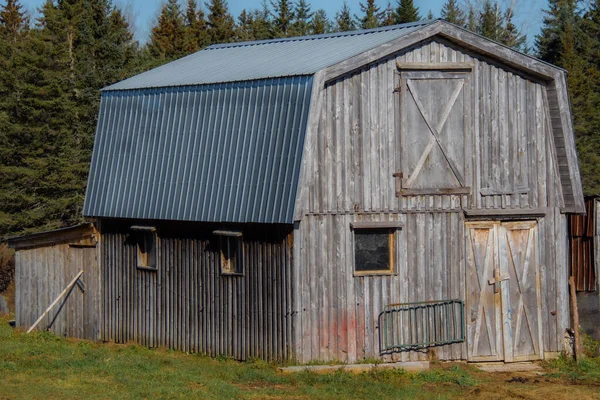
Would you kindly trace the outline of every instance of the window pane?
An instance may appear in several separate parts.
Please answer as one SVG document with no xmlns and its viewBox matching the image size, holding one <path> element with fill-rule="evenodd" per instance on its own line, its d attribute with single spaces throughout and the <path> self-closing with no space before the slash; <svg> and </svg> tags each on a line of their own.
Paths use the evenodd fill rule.
<svg viewBox="0 0 600 400">
<path fill-rule="evenodd" d="M 369 271 L 390 271 L 390 231 L 386 229 L 374 229 L 364 230 L 356 229 L 354 233 L 355 243 L 355 269 L 360 272 Z"/>
</svg>

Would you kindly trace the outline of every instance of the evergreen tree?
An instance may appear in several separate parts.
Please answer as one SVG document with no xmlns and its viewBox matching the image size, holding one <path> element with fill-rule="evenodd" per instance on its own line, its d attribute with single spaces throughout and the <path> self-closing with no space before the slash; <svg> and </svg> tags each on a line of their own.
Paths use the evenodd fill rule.
<svg viewBox="0 0 600 400">
<path fill-rule="evenodd" d="M 395 12 L 394 8 L 392 6 L 390 1 L 388 1 L 386 8 L 383 12 L 383 18 L 381 22 L 382 27 L 383 26 L 390 26 L 395 24 L 396 23 Z"/>
<path fill-rule="evenodd" d="M 577 17 L 576 11 L 579 0 L 548 0 L 549 9 L 544 11 L 543 25 L 540 33 L 536 38 L 536 45 L 540 58 L 556 65 L 561 65 L 561 57 L 565 54 L 566 50 L 565 46 L 569 46 L 574 45 L 574 40 L 572 36 L 575 30 L 576 19 Z"/>
<path fill-rule="evenodd" d="M 314 12 L 313 16 L 310 22 L 310 30 L 312 34 L 322 34 L 331 32 L 332 28 L 331 22 L 328 18 L 325 9 L 319 9 Z"/>
<path fill-rule="evenodd" d="M 188 0 L 185 17 L 185 25 L 184 50 L 187 54 L 195 52 L 207 46 L 210 42 L 210 38 L 205 19 L 205 15 L 201 8 L 198 8 L 197 2 L 194 0 Z"/>
<path fill-rule="evenodd" d="M 252 27 L 254 23 L 254 19 L 252 13 L 247 11 L 244 9 L 239 13 L 238 19 L 235 30 L 235 42 L 250 41 L 255 40 L 254 35 L 253 37 Z"/>
<path fill-rule="evenodd" d="M 336 31 L 343 32 L 349 31 L 356 30 L 356 24 L 350 12 L 350 10 L 345 0 L 343 3 L 342 9 L 338 12 L 337 11 L 335 19 L 336 25 Z"/>
<path fill-rule="evenodd" d="M 298 0 L 294 7 L 294 18 L 291 27 L 290 36 L 303 36 L 308 35 L 311 31 L 311 20 L 313 16 L 310 5 L 304 0 Z"/>
<path fill-rule="evenodd" d="M 473 6 L 470 6 L 468 11 L 468 15 L 467 19 L 466 28 L 472 32 L 477 32 L 478 28 L 478 23 L 477 19 L 476 12 Z"/>
<path fill-rule="evenodd" d="M 208 34 L 210 38 L 210 42 L 214 44 L 230 42 L 234 39 L 234 20 L 229 11 L 227 3 L 225 0 L 212 0 L 208 3 L 206 3 L 208 10 L 207 24 L 208 28 Z"/>
<path fill-rule="evenodd" d="M 271 2 L 273 9 L 272 16 L 273 14 L 273 20 L 274 36 L 280 38 L 292 36 L 291 28 L 295 17 L 294 12 L 288 0 L 279 0 L 275 3 Z"/>
<path fill-rule="evenodd" d="M 270 12 L 267 3 L 263 1 L 261 10 L 253 10 L 249 11 L 243 10 L 238 17 L 238 22 L 236 28 L 236 41 L 263 40 L 273 38 L 273 30 L 270 18 Z"/>
<path fill-rule="evenodd" d="M 418 8 L 414 6 L 413 0 L 398 0 L 398 6 L 396 9 L 396 13 L 395 18 L 397 24 L 413 22 L 421 19 L 418 12 Z"/>
<path fill-rule="evenodd" d="M 483 9 L 480 14 L 478 28 L 481 35 L 489 39 L 500 42 L 502 34 L 502 17 L 498 3 L 490 0 L 486 0 L 483 4 Z"/>
<path fill-rule="evenodd" d="M 429 10 L 427 15 L 426 18 L 428 20 L 433 20 L 434 18 L 433 12 L 430 10 Z"/>
<path fill-rule="evenodd" d="M 513 23 L 514 12 L 512 7 L 508 7 L 505 11 L 504 20 L 504 24 L 501 35 L 500 39 L 501 43 L 518 50 L 525 50 L 526 42 L 526 35 L 522 34 Z"/>
<path fill-rule="evenodd" d="M 157 25 L 153 27 L 148 48 L 151 54 L 155 57 L 162 60 L 170 60 L 178 58 L 186 54 L 185 46 L 186 34 L 185 23 L 182 12 L 177 0 L 169 0 L 162 8 Z"/>
<path fill-rule="evenodd" d="M 464 26 L 466 23 L 465 13 L 458 4 L 457 0 L 448 0 L 443 5 L 441 13 L 441 18 L 450 23 L 460 26 Z"/>
<path fill-rule="evenodd" d="M 274 32 L 273 22 L 270 17 L 270 12 L 266 0 L 263 0 L 261 10 L 254 10 L 252 14 L 253 20 L 252 30 L 255 40 L 259 40 L 272 39 L 274 36 L 273 30 Z"/>
<path fill-rule="evenodd" d="M 5 40 L 11 43 L 17 43 L 18 39 L 28 30 L 29 19 L 18 0 L 7 0 L 7 2 L 0 10 L 0 37 Z"/>
<path fill-rule="evenodd" d="M 81 211 L 98 110 L 100 88 L 128 76 L 135 68 L 137 46 L 120 11 L 114 9 L 108 0 L 65 0 L 57 3 L 47 0 L 40 9 L 41 14 L 34 29 L 28 30 L 26 24 L 22 24 L 22 32 L 11 46 L 11 66 L 17 78 L 10 87 L 4 84 L 4 75 L 0 80 L 0 87 L 5 88 L 7 97 L 0 98 L 0 226 L 0 234 L 16 234 L 65 226 L 81 221 Z M 2 32 L 14 31 L 9 25 L 0 22 Z"/>
<path fill-rule="evenodd" d="M 363 14 L 360 18 L 356 16 L 355 17 L 359 22 L 360 27 L 363 29 L 369 29 L 378 27 L 380 25 L 380 21 L 382 17 L 382 14 L 379 7 L 375 4 L 375 0 L 366 0 L 366 4 L 362 3 L 358 3 Z"/>
<path fill-rule="evenodd" d="M 567 75 L 574 129 L 584 193 L 595 194 L 600 192 L 600 130 L 600 116 L 597 111 L 600 107 L 600 71 L 598 67 L 598 60 L 593 56 L 600 46 L 598 34 L 598 1 L 593 1 L 586 13 L 582 17 L 578 12 L 579 0 L 549 0 L 549 8 L 545 13 L 541 33 L 535 38 L 539 56 L 544 60 L 567 69 Z"/>
</svg>

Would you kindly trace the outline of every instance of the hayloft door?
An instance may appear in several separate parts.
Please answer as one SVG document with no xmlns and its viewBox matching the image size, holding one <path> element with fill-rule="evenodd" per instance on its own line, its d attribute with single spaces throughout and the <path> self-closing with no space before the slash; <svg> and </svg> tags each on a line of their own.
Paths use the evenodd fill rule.
<svg viewBox="0 0 600 400">
<path fill-rule="evenodd" d="M 465 174 L 465 147 L 467 132 L 470 126 L 470 95 L 468 82 L 470 70 L 456 71 L 410 70 L 410 64 L 401 65 L 401 82 L 400 91 L 402 124 L 401 122 L 402 170 L 402 192 L 410 194 L 419 193 L 425 194 L 450 193 L 467 193 Z"/>
<path fill-rule="evenodd" d="M 468 357 L 470 361 L 504 361 L 508 362 L 538 359 L 543 353 L 541 335 L 541 299 L 537 259 L 537 223 L 532 221 L 514 222 L 491 222 L 471 222 L 466 224 L 468 236 L 467 253 L 467 323 Z"/>
</svg>

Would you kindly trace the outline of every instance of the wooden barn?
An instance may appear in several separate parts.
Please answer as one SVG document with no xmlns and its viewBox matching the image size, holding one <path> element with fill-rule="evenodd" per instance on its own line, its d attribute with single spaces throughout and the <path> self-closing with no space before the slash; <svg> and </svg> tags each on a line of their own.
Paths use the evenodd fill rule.
<svg viewBox="0 0 600 400">
<path fill-rule="evenodd" d="M 514 361 L 542 359 L 561 351 L 564 332 L 570 325 L 568 294 L 568 215 L 585 212 L 572 128 L 565 71 L 439 20 L 360 31 L 213 46 L 104 89 L 83 214 L 93 219 L 100 236 L 96 248 L 101 278 L 100 336 L 103 340 L 144 344 L 239 358 L 352 361 L 380 356 L 387 360 L 425 360 Z"/>
</svg>

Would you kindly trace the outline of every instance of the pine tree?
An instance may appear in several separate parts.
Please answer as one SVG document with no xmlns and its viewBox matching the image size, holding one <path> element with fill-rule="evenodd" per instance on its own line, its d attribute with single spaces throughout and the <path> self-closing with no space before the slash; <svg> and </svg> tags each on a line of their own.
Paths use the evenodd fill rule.
<svg viewBox="0 0 600 400">
<path fill-rule="evenodd" d="M 540 33 L 536 38 L 536 45 L 540 58 L 553 64 L 560 65 L 562 55 L 565 51 L 565 46 L 567 46 L 569 41 L 568 34 L 573 34 L 577 17 L 576 10 L 579 0 L 548 0 L 549 10 L 544 11 L 543 25 Z"/>
<path fill-rule="evenodd" d="M 313 16 L 310 22 L 310 32 L 313 34 L 322 34 L 331 32 L 332 26 L 331 22 L 328 18 L 325 9 L 319 9 L 314 12 Z"/>
<path fill-rule="evenodd" d="M 396 13 L 395 18 L 397 24 L 413 22 L 421 19 L 418 12 L 418 8 L 414 6 L 413 0 L 398 0 L 398 6 L 396 9 Z"/>
<path fill-rule="evenodd" d="M 255 40 L 259 40 L 272 39 L 274 36 L 274 32 L 273 22 L 270 17 L 270 12 L 266 0 L 263 0 L 262 5 L 262 9 L 258 10 L 254 10 L 252 14 L 253 20 L 252 30 Z"/>
<path fill-rule="evenodd" d="M 499 6 L 497 2 L 493 2 L 490 0 L 486 0 L 483 4 L 483 9 L 480 14 L 479 21 L 479 33 L 486 38 L 496 41 L 500 41 L 502 33 L 502 18 Z"/>
<path fill-rule="evenodd" d="M 349 31 L 356 30 L 356 24 L 350 12 L 350 10 L 345 0 L 343 3 L 342 9 L 338 12 L 337 11 L 335 19 L 336 25 L 336 31 L 343 32 Z"/>
<path fill-rule="evenodd" d="M 148 47 L 150 52 L 153 56 L 162 60 L 170 60 L 178 58 L 186 54 L 185 45 L 186 33 L 185 24 L 182 12 L 177 0 L 168 0 L 161 10 L 157 25 L 153 27 Z"/>
<path fill-rule="evenodd" d="M 383 26 L 390 26 L 395 24 L 396 23 L 395 18 L 395 11 L 393 7 L 392 6 L 390 1 L 388 1 L 386 8 L 383 12 L 383 18 L 381 22 L 382 27 Z"/>
<path fill-rule="evenodd" d="M 274 36 L 279 38 L 291 36 L 293 35 L 291 28 L 295 17 L 294 12 L 290 3 L 288 0 L 279 0 L 276 2 L 271 2 L 273 9 L 273 13 L 272 11 L 273 18 Z"/>
<path fill-rule="evenodd" d="M 535 38 L 539 56 L 544 60 L 567 69 L 567 76 L 575 136 L 584 193 L 589 194 L 595 194 L 600 192 L 600 155 L 598 151 L 600 147 L 600 116 L 597 111 L 600 107 L 600 73 L 597 60 L 594 56 L 594 49 L 600 48 L 597 21 L 598 1 L 593 1 L 583 17 L 577 12 L 578 0 L 549 0 L 549 8 L 545 13 L 541 33 Z"/>
<path fill-rule="evenodd" d="M 254 23 L 254 19 L 252 13 L 247 11 L 244 8 L 239 14 L 235 30 L 235 42 L 250 41 L 255 40 L 254 35 L 253 37 L 252 27 Z"/>
<path fill-rule="evenodd" d="M 514 12 L 512 7 L 508 7 L 505 11 L 504 18 L 504 25 L 502 29 L 502 33 L 500 38 L 500 42 L 512 48 L 519 50 L 525 50 L 526 42 L 526 35 L 522 34 L 513 23 Z"/>
<path fill-rule="evenodd" d="M 120 11 L 113 8 L 108 0 L 67 0 L 56 3 L 47 0 L 40 9 L 41 14 L 34 29 L 29 30 L 25 27 L 13 46 L 12 63 L 19 78 L 6 92 L 11 101 L 4 104 L 0 98 L 0 210 L 0 234 L 12 234 L 54 228 L 72 224 L 81 220 L 81 211 L 98 110 L 100 88 L 130 75 L 135 68 L 137 46 Z"/>
<path fill-rule="evenodd" d="M 188 0 L 185 16 L 185 33 L 183 49 L 188 54 L 195 52 L 207 46 L 210 42 L 209 32 L 208 31 L 203 10 L 199 8 L 195 0 Z"/>
<path fill-rule="evenodd" d="M 229 12 L 228 6 L 226 0 L 212 0 L 208 3 L 206 3 L 208 10 L 207 24 L 210 41 L 213 44 L 230 42 L 235 38 L 234 30 L 235 26 L 233 18 Z"/>
<path fill-rule="evenodd" d="M 369 29 L 378 27 L 380 25 L 380 21 L 382 17 L 382 14 L 379 7 L 375 4 L 375 0 L 366 0 L 366 4 L 362 3 L 358 3 L 363 14 L 360 18 L 356 16 L 355 17 L 359 22 L 360 27 L 363 29 Z"/>
<path fill-rule="evenodd" d="M 294 17 L 293 21 L 291 25 L 290 36 L 304 36 L 309 34 L 311 30 L 311 20 L 314 14 L 311 11 L 310 3 L 309 5 L 305 0 L 298 0 L 294 6 Z"/>
<path fill-rule="evenodd" d="M 441 18 L 448 22 L 462 27 L 466 24 L 466 20 L 464 12 L 458 4 L 457 0 L 447 0 L 447 2 L 443 4 L 441 14 Z"/>
<path fill-rule="evenodd" d="M 430 10 L 429 10 L 426 17 L 427 20 L 433 20 L 434 18 L 433 12 Z"/>
<path fill-rule="evenodd" d="M 477 32 L 478 28 L 478 23 L 477 19 L 476 12 L 473 6 L 470 6 L 468 12 L 466 27 L 469 31 L 473 32 Z"/>
</svg>

